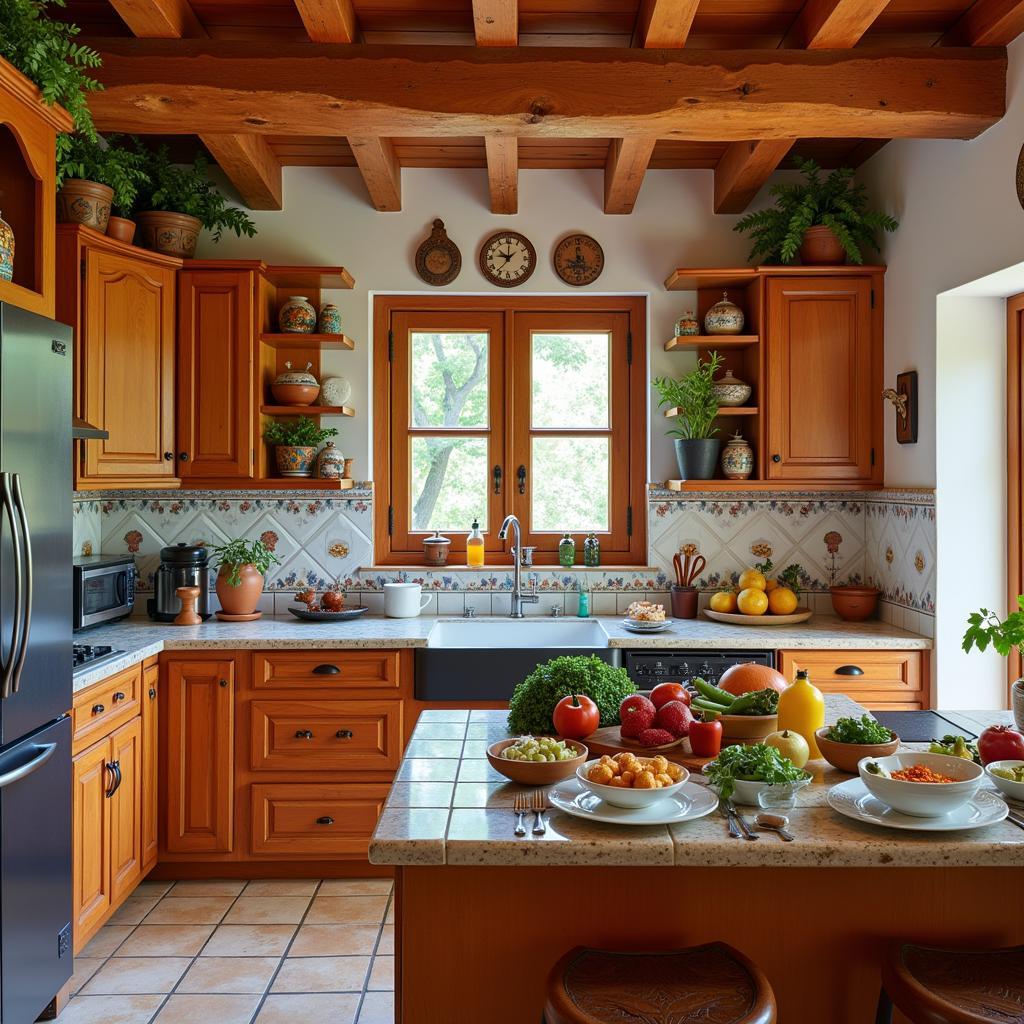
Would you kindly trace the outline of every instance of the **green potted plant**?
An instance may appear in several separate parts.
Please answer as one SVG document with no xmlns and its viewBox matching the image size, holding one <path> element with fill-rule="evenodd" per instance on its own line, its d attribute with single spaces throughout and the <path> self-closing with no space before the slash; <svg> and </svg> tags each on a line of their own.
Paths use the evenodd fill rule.
<svg viewBox="0 0 1024 1024">
<path fill-rule="evenodd" d="M 1004 658 L 1015 652 L 1024 658 L 1024 594 L 1017 598 L 1017 609 L 1002 620 L 994 613 L 984 608 L 968 616 L 968 627 L 963 637 L 962 648 L 966 653 L 974 649 L 983 652 L 990 646 Z M 1024 731 L 1024 679 L 1019 678 L 1011 685 L 1012 707 L 1015 723 L 1018 729 Z"/>
<path fill-rule="evenodd" d="M 142 244 L 146 247 L 166 254 L 184 258 L 193 258 L 199 233 L 202 228 L 210 229 L 214 243 L 219 241 L 223 230 L 228 229 L 238 235 L 255 236 L 256 228 L 250 217 L 241 209 L 231 205 L 208 177 L 209 162 L 202 154 L 197 154 L 190 166 L 172 163 L 167 146 L 161 146 L 152 152 L 139 145 L 139 151 L 144 154 L 148 183 L 140 192 L 137 219 Z"/>
<path fill-rule="evenodd" d="M 81 223 L 130 243 L 135 229 L 135 224 L 120 217 L 111 217 L 111 207 L 130 211 L 140 188 L 148 182 L 142 154 L 118 145 L 118 135 L 94 139 L 82 134 L 70 135 L 56 167 L 58 220 Z M 121 222 L 114 224 L 112 231 L 110 221 Z"/>
<path fill-rule="evenodd" d="M 318 447 L 328 438 L 338 435 L 336 428 L 323 428 L 309 416 L 300 416 L 295 419 L 269 422 L 263 431 L 263 440 L 275 446 L 275 458 L 278 471 L 282 477 L 309 477 L 313 475 L 313 467 Z"/>
<path fill-rule="evenodd" d="M 681 479 L 712 479 L 716 469 L 721 441 L 713 435 L 719 431 L 714 422 L 719 412 L 719 405 L 714 388 L 714 378 L 723 361 L 717 352 L 711 351 L 706 360 L 698 359 L 696 368 L 678 379 L 665 377 L 655 378 L 652 383 L 659 396 L 659 407 L 667 405 L 675 410 L 676 428 L 668 431 L 667 435 L 675 437 L 674 446 Z"/>
<path fill-rule="evenodd" d="M 249 541 L 238 537 L 214 548 L 214 566 L 218 568 L 216 583 L 216 592 L 224 614 L 232 616 L 258 617 L 257 606 L 264 589 L 265 575 L 272 564 L 279 564 L 277 557 L 261 540 Z"/>
<path fill-rule="evenodd" d="M 806 180 L 796 183 L 781 183 L 771 186 L 769 193 L 776 201 L 774 206 L 747 214 L 736 223 L 734 230 L 750 234 L 753 245 L 749 258 L 751 262 L 791 264 L 799 254 L 802 263 L 808 265 L 863 264 L 865 247 L 878 253 L 877 233 L 881 231 L 891 232 L 897 230 L 898 222 L 888 214 L 868 209 L 866 187 L 853 181 L 854 171 L 850 168 L 837 168 L 823 178 L 821 169 L 813 159 L 800 161 L 799 168 Z"/>
</svg>

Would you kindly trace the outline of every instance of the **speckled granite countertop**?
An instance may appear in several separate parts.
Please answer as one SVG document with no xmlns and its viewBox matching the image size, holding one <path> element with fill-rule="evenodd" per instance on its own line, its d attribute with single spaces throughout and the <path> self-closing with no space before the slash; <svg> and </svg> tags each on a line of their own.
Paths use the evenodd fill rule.
<svg viewBox="0 0 1024 1024">
<path fill-rule="evenodd" d="M 74 676 L 75 692 L 164 650 L 221 649 L 309 648 L 332 649 L 426 647 L 428 634 L 439 617 L 392 619 L 369 612 L 352 621 L 324 624 L 303 622 L 291 616 L 267 616 L 250 623 L 225 623 L 213 620 L 196 627 L 179 627 L 135 617 L 78 634 L 76 642 L 111 645 L 125 654 L 96 668 L 87 668 Z M 684 649 L 931 649 L 932 640 L 879 621 L 850 623 L 832 616 L 818 615 L 796 626 L 733 626 L 704 619 L 676 620 L 670 630 L 653 636 L 640 636 L 623 629 L 621 616 L 595 617 L 609 637 L 609 646 L 619 648 Z M 481 617 L 480 622 L 494 621 L 492 617 Z M 561 621 L 577 621 L 570 617 Z"/>
<path fill-rule="evenodd" d="M 507 736 L 504 711 L 426 709 L 420 717 L 370 846 L 371 863 L 398 865 L 652 865 L 910 867 L 1024 866 L 1024 832 L 1008 822 L 966 832 L 913 833 L 862 825 L 835 812 L 825 803 L 829 787 L 852 777 L 820 761 L 809 763 L 815 781 L 800 793 L 797 807 L 788 813 L 797 841 L 788 844 L 767 833 L 757 843 L 729 838 L 724 819 L 716 812 L 696 821 L 673 826 L 630 827 L 593 823 L 550 810 L 546 836 L 514 838 L 511 805 L 521 787 L 508 782 L 491 768 L 485 757 L 487 745 Z M 864 712 L 859 705 L 842 695 L 826 695 L 826 721 Z M 1008 713 L 964 713 L 966 724 L 972 715 L 987 721 L 1009 719 Z M 740 807 L 749 817 L 753 810 Z"/>
</svg>

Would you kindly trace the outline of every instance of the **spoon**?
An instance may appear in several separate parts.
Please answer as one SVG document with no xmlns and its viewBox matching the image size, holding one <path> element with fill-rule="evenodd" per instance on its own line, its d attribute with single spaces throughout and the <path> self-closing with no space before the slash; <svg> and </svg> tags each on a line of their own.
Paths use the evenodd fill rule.
<svg viewBox="0 0 1024 1024">
<path fill-rule="evenodd" d="M 791 842 L 797 838 L 787 828 L 789 821 L 788 816 L 761 812 L 755 818 L 755 823 L 759 829 L 776 832 L 784 841 Z"/>
</svg>

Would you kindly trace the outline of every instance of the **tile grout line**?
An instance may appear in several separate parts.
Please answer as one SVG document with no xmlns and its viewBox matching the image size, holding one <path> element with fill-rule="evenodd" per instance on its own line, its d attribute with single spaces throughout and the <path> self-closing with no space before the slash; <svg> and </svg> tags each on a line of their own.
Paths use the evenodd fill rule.
<svg viewBox="0 0 1024 1024">
<path fill-rule="evenodd" d="M 395 890 L 393 878 L 391 888 L 385 906 L 384 911 L 370 958 L 370 962 L 354 1020 L 354 1024 L 359 1024 L 359 1020 L 370 982 L 377 957 L 377 952 L 392 904 Z M 392 987 L 393 999 L 395 999 L 394 991 Z"/>
</svg>

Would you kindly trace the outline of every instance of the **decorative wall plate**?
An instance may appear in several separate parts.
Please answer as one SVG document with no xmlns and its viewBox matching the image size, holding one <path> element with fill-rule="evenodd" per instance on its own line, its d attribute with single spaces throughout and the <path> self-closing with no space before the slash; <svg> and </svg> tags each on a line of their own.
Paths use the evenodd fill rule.
<svg viewBox="0 0 1024 1024">
<path fill-rule="evenodd" d="M 490 283 L 506 288 L 519 286 L 529 279 L 536 267 L 536 252 L 532 243 L 522 234 L 512 231 L 499 231 L 487 238 L 480 247 L 479 264 L 481 272 Z"/>
<path fill-rule="evenodd" d="M 460 250 L 447 236 L 443 220 L 434 219 L 432 233 L 418 248 L 415 258 L 415 267 L 422 280 L 433 286 L 442 286 L 453 282 L 460 272 L 462 259 Z"/>
<path fill-rule="evenodd" d="M 555 249 L 553 260 L 555 271 L 562 280 L 573 286 L 583 286 L 593 283 L 600 275 L 604 268 L 604 255 L 602 247 L 592 236 L 574 232 L 560 240 Z"/>
</svg>

